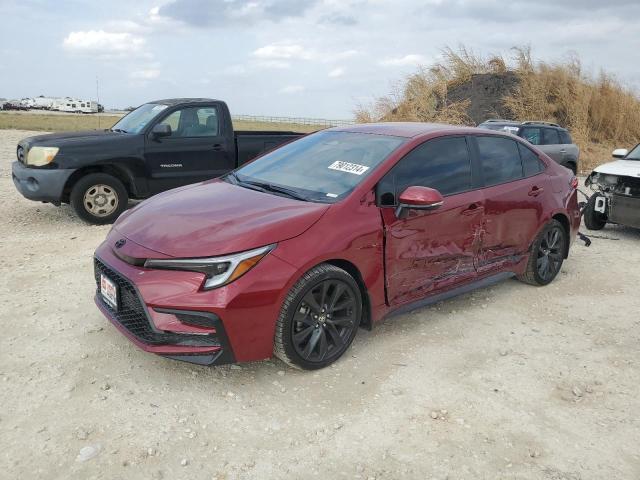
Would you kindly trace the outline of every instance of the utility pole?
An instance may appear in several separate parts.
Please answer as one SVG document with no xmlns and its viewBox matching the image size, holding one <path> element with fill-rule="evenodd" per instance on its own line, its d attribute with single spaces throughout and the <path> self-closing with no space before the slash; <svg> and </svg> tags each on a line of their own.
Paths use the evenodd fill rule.
<svg viewBox="0 0 640 480">
<path fill-rule="evenodd" d="M 98 129 L 100 129 L 100 116 L 99 107 L 100 103 L 99 90 L 99 82 L 97 74 L 96 77 L 96 93 L 98 109 L 97 115 L 98 117 Z"/>
</svg>

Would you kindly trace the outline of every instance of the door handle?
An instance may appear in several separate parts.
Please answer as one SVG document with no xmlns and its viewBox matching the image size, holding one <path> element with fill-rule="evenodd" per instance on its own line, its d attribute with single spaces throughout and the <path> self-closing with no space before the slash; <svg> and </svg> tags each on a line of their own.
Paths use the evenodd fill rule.
<svg viewBox="0 0 640 480">
<path fill-rule="evenodd" d="M 213 146 L 213 150 L 215 151 L 219 151 L 223 150 L 223 145 L 221 144 L 214 144 Z"/>
<path fill-rule="evenodd" d="M 535 186 L 534 185 L 528 193 L 529 196 L 534 196 L 534 197 L 539 195 L 544 192 L 544 188 Z"/>
<path fill-rule="evenodd" d="M 482 206 L 476 203 L 472 203 L 465 209 L 461 212 L 464 215 L 471 215 L 478 212 L 482 209 Z"/>
</svg>

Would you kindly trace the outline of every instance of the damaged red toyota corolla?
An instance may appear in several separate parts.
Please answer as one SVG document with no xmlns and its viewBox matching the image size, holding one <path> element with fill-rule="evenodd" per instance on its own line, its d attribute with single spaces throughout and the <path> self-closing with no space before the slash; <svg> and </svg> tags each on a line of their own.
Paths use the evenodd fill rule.
<svg viewBox="0 0 640 480">
<path fill-rule="evenodd" d="M 577 181 L 572 173 L 517 137 L 478 129 L 414 123 L 392 123 L 335 128 L 304 137 L 263 156 L 220 179 L 181 188 L 158 195 L 123 214 L 95 255 L 96 303 L 113 324 L 143 350 L 204 365 L 265 359 L 274 354 L 289 364 L 306 369 L 322 368 L 338 359 L 351 344 L 359 327 L 369 328 L 389 314 L 422 306 L 514 275 L 528 283 L 541 286 L 553 281 L 567 255 L 580 221 L 576 193 Z"/>
</svg>

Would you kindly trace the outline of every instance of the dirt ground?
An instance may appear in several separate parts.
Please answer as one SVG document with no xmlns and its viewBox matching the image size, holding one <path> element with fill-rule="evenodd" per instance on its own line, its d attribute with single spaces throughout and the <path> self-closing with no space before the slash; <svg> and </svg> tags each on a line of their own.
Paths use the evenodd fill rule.
<svg viewBox="0 0 640 480">
<path fill-rule="evenodd" d="M 534 288 L 513 280 L 386 321 L 371 332 L 361 330 L 344 358 L 331 368 L 311 373 L 291 370 L 277 360 L 216 368 L 200 367 L 161 358 L 140 351 L 104 319 L 93 303 L 92 253 L 110 228 L 84 225 L 66 205 L 60 208 L 25 200 L 15 191 L 9 172 L 16 142 L 29 131 L 0 131 L 0 384 L 0 479 L 267 479 L 271 478 L 438 479 L 640 479 L 640 315 L 640 231 L 608 226 L 588 248 L 576 243 L 558 279 L 548 287 Z"/>
</svg>

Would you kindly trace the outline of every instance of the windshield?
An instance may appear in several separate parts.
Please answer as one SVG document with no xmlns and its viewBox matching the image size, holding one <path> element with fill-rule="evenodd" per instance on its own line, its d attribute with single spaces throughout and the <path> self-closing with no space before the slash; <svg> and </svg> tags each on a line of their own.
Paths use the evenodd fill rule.
<svg viewBox="0 0 640 480">
<path fill-rule="evenodd" d="M 295 192 L 309 200 L 332 203 L 344 197 L 360 183 L 392 152 L 406 140 L 400 137 L 335 131 L 324 131 L 299 139 L 259 158 L 236 171 L 234 178 L 241 182 L 260 184 L 267 190 L 273 191 L 269 186 L 283 187 Z"/>
<path fill-rule="evenodd" d="M 630 151 L 625 158 L 625 160 L 640 160 L 640 144 Z"/>
<path fill-rule="evenodd" d="M 131 112 L 117 122 L 111 129 L 114 131 L 121 131 L 125 133 L 132 133 L 136 134 L 141 132 L 148 123 L 167 107 L 167 105 L 149 103 L 141 106 Z"/>
</svg>

